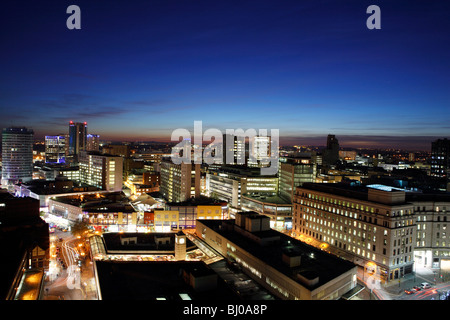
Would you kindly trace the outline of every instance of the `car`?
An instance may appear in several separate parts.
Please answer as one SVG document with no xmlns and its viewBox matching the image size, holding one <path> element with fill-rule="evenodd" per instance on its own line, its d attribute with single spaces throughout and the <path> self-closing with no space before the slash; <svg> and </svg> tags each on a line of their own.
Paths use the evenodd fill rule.
<svg viewBox="0 0 450 320">
<path fill-rule="evenodd" d="M 416 291 L 413 289 L 405 289 L 404 292 L 409 295 L 410 294 L 412 294 Z"/>
<path fill-rule="evenodd" d="M 431 288 L 431 285 L 429 283 L 425 282 L 423 283 L 421 283 L 422 290 L 423 289 L 427 289 Z"/>
<path fill-rule="evenodd" d="M 416 291 L 420 291 L 423 289 L 419 286 L 415 286 L 412 288 Z"/>
</svg>

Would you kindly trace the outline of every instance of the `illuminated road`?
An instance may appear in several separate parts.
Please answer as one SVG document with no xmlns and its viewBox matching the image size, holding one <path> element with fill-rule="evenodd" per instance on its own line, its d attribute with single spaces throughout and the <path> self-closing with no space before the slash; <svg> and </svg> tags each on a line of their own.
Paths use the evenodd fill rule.
<svg viewBox="0 0 450 320">
<path fill-rule="evenodd" d="M 79 253 L 76 248 L 76 243 L 81 241 L 67 232 L 56 231 L 52 236 L 52 244 L 54 248 L 59 247 L 59 253 L 52 257 L 50 263 L 50 270 L 49 279 L 44 284 L 44 300 L 96 300 L 95 281 L 93 274 L 92 262 L 88 259 L 85 259 L 81 267 L 78 265 Z M 58 241 L 61 237 L 62 241 Z"/>
</svg>

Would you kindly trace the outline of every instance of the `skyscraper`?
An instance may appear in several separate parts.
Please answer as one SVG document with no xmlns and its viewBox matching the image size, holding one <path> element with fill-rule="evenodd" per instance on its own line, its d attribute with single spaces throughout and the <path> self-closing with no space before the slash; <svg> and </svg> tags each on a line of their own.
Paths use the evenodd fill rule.
<svg viewBox="0 0 450 320">
<path fill-rule="evenodd" d="M 442 178 L 449 178 L 450 162 L 450 140 L 446 139 L 439 139 L 433 142 L 432 141 L 431 154 L 431 175 L 435 177 Z"/>
<path fill-rule="evenodd" d="M 339 159 L 339 144 L 338 139 L 334 136 L 336 135 L 328 135 L 327 140 L 327 144 L 326 148 L 323 153 L 323 164 L 326 165 L 334 165 Z"/>
<path fill-rule="evenodd" d="M 245 164 L 246 152 L 246 144 L 245 140 L 241 140 L 237 137 L 233 135 L 229 134 L 224 134 L 222 144 L 223 142 L 223 164 L 228 164 L 232 165 L 237 164 Z M 227 152 L 231 156 L 230 159 L 227 159 Z"/>
<path fill-rule="evenodd" d="M 32 180 L 33 166 L 33 140 L 34 134 L 33 130 L 22 127 L 12 127 L 10 128 L 3 129 L 2 136 L 2 185 L 6 185 L 21 182 L 26 182 Z"/>
<path fill-rule="evenodd" d="M 75 123 L 72 121 L 70 121 L 69 126 L 69 155 L 78 155 L 80 151 L 84 151 L 86 150 L 87 142 L 87 124 L 86 122 L 82 123 Z"/>
<path fill-rule="evenodd" d="M 268 165 L 268 161 L 270 157 L 270 137 L 262 136 L 257 136 L 253 138 L 251 150 L 249 144 L 249 153 L 248 166 L 253 167 L 263 167 Z"/>
</svg>

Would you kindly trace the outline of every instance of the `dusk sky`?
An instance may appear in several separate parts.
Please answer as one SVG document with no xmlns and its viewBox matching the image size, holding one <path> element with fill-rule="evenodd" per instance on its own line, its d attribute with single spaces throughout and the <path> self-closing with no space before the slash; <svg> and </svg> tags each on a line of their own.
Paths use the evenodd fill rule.
<svg viewBox="0 0 450 320">
<path fill-rule="evenodd" d="M 169 140 L 173 129 L 184 128 L 193 131 L 194 120 L 203 121 L 203 128 L 234 129 L 280 129 L 281 144 L 308 144 L 325 145 L 327 134 L 335 134 L 343 147 L 387 146 L 429 150 L 434 139 L 450 137 L 450 1 L 310 0 L 285 1 L 281 0 L 153 0 L 25 1 L 2 1 L 0 13 L 1 42 L 0 61 L 0 127 L 23 126 L 34 129 L 37 138 L 67 132 L 69 121 L 88 122 L 88 132 L 100 135 L 102 139 L 133 140 Z M 367 7 L 374 4 L 381 8 L 381 30 L 370 30 L 366 27 Z M 70 30 L 66 27 L 67 7 L 73 4 L 81 8 L 81 30 Z"/>
</svg>

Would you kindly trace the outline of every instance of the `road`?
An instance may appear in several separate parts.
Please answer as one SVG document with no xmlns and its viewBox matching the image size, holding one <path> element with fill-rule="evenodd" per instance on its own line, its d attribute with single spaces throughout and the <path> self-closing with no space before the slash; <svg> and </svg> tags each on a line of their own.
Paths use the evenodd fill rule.
<svg viewBox="0 0 450 320">
<path fill-rule="evenodd" d="M 80 259 L 80 255 L 77 246 L 82 240 L 73 236 L 68 232 L 64 232 L 57 230 L 51 236 L 51 245 L 54 250 L 51 254 L 49 277 L 44 284 L 44 300 L 97 300 L 96 293 L 96 287 L 92 262 L 89 258 L 84 259 Z M 83 261 L 79 266 L 78 262 L 79 260 Z"/>
</svg>

